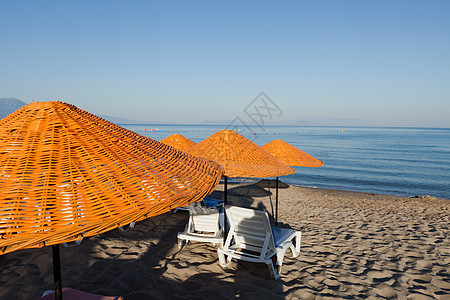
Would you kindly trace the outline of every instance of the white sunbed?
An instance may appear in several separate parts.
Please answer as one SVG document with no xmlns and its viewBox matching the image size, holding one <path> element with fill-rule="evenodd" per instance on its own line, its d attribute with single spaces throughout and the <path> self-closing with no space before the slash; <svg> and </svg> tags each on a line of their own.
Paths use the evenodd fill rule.
<svg viewBox="0 0 450 300">
<path fill-rule="evenodd" d="M 219 263 L 224 268 L 228 267 L 232 259 L 242 260 L 252 262 L 267 263 L 272 278 L 277 279 L 280 277 L 282 264 L 286 252 L 289 248 L 295 258 L 300 254 L 301 232 L 285 228 L 271 227 L 267 212 L 252 209 L 233 206 L 227 206 L 225 209 L 230 228 L 224 245 L 218 248 Z M 276 267 L 275 269 L 272 259 L 276 257 Z"/>
<path fill-rule="evenodd" d="M 204 207 L 198 204 L 194 203 L 189 205 L 189 221 L 184 231 L 177 234 L 179 248 L 181 248 L 185 242 L 194 241 L 212 243 L 220 246 L 223 242 L 222 228 L 221 228 L 219 219 L 220 215 L 219 211 L 213 207 L 212 208 Z"/>
</svg>

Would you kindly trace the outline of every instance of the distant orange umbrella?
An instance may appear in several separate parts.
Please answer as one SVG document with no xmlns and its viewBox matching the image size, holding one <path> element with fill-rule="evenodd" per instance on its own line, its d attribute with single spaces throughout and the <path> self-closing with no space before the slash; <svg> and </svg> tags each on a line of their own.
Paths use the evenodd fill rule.
<svg viewBox="0 0 450 300">
<path fill-rule="evenodd" d="M 265 150 L 278 159 L 284 163 L 289 166 L 315 167 L 319 167 L 324 164 L 323 162 L 306 153 L 282 140 L 274 140 L 261 147 Z M 278 211 L 278 176 L 276 179 L 276 214 L 275 223 L 277 223 Z"/>
<path fill-rule="evenodd" d="M 55 289 L 57 298 L 61 297 L 61 288 L 59 258 L 59 244 L 99 234 L 124 225 L 166 212 L 171 209 L 197 201 L 212 192 L 218 184 L 223 171 L 218 164 L 190 155 L 143 136 L 137 134 L 63 102 L 33 102 L 0 120 L 0 254 L 22 249 L 53 245 L 55 272 Z"/>
<path fill-rule="evenodd" d="M 306 153 L 282 140 L 274 140 L 261 147 L 265 150 L 278 159 L 284 163 L 289 166 L 315 167 L 319 167 L 323 165 L 323 162 Z"/>
<path fill-rule="evenodd" d="M 239 134 L 231 130 L 222 130 L 212 135 L 206 139 L 187 150 L 187 153 L 214 161 L 222 165 L 224 169 L 224 176 L 231 177 L 268 177 L 289 175 L 295 173 L 295 170 L 289 167 L 271 155 L 253 142 Z"/>
<path fill-rule="evenodd" d="M 264 150 L 259 146 L 253 142 L 239 134 L 231 130 L 222 130 L 212 135 L 206 139 L 187 150 L 189 154 L 215 161 L 223 166 L 224 170 L 224 205 L 227 205 L 227 177 L 268 177 L 289 175 L 295 173 L 295 170 L 287 166 Z M 226 233 L 227 222 L 224 222 L 225 230 Z"/>
<path fill-rule="evenodd" d="M 169 136 L 160 141 L 179 150 L 185 151 L 196 144 L 196 143 L 185 137 L 179 134 L 173 134 Z"/>
</svg>

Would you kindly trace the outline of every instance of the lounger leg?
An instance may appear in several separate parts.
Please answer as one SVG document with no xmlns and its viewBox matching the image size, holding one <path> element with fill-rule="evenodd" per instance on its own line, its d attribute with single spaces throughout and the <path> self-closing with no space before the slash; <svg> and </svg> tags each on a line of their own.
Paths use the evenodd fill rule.
<svg viewBox="0 0 450 300">
<path fill-rule="evenodd" d="M 277 251 L 276 256 L 276 267 L 279 274 L 281 274 L 282 262 L 283 264 L 284 257 L 287 250 L 287 249 L 288 248 Z"/>
<path fill-rule="evenodd" d="M 270 274 L 272 278 L 276 280 L 280 278 L 280 274 L 274 267 L 272 260 L 271 259 L 268 261 L 266 261 L 267 266 L 268 264 Z"/>
<path fill-rule="evenodd" d="M 221 251 L 220 252 L 220 247 L 217 251 L 219 259 L 219 263 L 221 267 L 226 268 L 228 267 L 231 261 L 231 257 L 226 258 L 225 254 Z"/>
<path fill-rule="evenodd" d="M 295 236 L 293 240 L 295 241 L 295 247 L 290 247 L 294 258 L 299 256 L 301 247 L 301 232 L 296 232 Z"/>
<path fill-rule="evenodd" d="M 185 242 L 184 240 L 180 239 L 178 239 L 178 249 L 181 249 L 183 246 Z"/>
</svg>

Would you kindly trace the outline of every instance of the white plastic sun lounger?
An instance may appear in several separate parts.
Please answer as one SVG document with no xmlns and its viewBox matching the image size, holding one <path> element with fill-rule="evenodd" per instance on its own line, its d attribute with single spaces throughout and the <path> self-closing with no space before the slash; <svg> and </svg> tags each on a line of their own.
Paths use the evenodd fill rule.
<svg viewBox="0 0 450 300">
<path fill-rule="evenodd" d="M 224 245 L 218 248 L 219 263 L 224 268 L 228 267 L 232 259 L 254 262 L 267 263 L 272 278 L 277 279 L 280 277 L 282 264 L 286 252 L 289 248 L 295 258 L 300 254 L 301 232 L 285 228 L 271 227 L 267 212 L 252 209 L 233 206 L 226 206 L 226 214 L 231 227 Z M 276 266 L 275 268 L 272 259 L 276 254 Z"/>
<path fill-rule="evenodd" d="M 192 241 L 204 242 L 211 243 L 215 244 L 219 246 L 223 244 L 222 228 L 220 226 L 219 218 L 220 214 L 218 210 L 214 207 L 210 208 L 191 204 L 189 207 L 189 221 L 186 226 L 184 231 L 177 234 L 179 248 L 181 248 L 185 242 Z"/>
</svg>

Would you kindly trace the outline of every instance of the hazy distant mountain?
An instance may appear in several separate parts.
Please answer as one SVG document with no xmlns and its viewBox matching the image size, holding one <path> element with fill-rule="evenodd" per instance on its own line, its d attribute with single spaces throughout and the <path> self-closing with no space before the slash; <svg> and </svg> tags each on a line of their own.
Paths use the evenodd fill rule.
<svg viewBox="0 0 450 300">
<path fill-rule="evenodd" d="M 306 118 L 299 118 L 294 120 L 290 120 L 285 122 L 286 125 L 309 126 L 373 126 L 374 124 L 368 121 L 359 119 L 342 118 L 326 117 L 308 117 Z"/>
<path fill-rule="evenodd" d="M 326 117 L 308 117 L 306 118 L 300 118 L 288 120 L 264 120 L 264 125 L 271 125 L 304 126 L 371 126 L 375 125 L 365 120 L 355 119 L 340 118 Z M 196 124 L 209 125 L 227 125 L 232 123 L 234 121 L 228 120 L 220 120 L 216 121 L 209 120 L 200 122 Z M 244 123 L 241 125 L 258 125 L 248 118 L 244 118 L 236 123 L 240 125 L 242 121 Z"/>
<path fill-rule="evenodd" d="M 207 120 L 200 122 L 196 123 L 196 124 L 203 125 L 227 125 L 233 122 L 231 121 L 233 120 L 216 120 L 218 121 L 212 120 Z"/>
<path fill-rule="evenodd" d="M 18 109 L 28 104 L 16 98 L 0 98 L 0 119 L 12 113 Z"/>
</svg>

